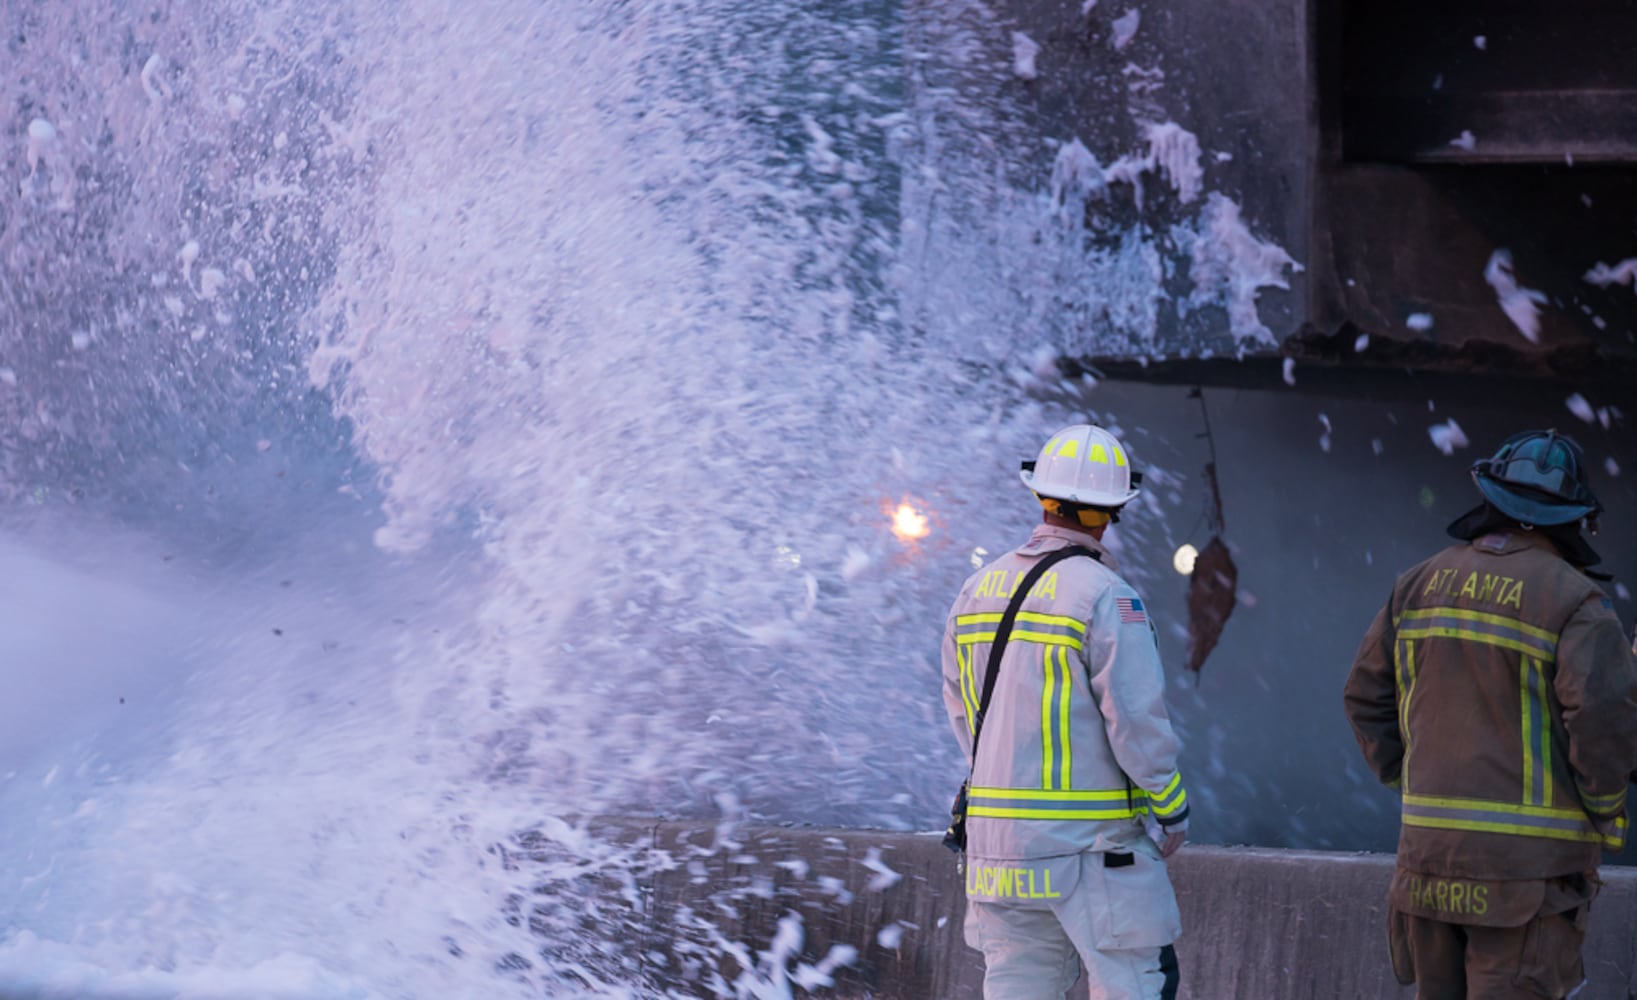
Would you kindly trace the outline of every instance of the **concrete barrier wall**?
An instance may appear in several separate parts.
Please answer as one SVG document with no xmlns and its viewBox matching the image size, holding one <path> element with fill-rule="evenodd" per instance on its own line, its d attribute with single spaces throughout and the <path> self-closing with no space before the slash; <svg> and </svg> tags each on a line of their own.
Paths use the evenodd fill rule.
<svg viewBox="0 0 1637 1000">
<path fill-rule="evenodd" d="M 649 863 L 634 885 L 586 887 L 605 902 L 622 892 L 631 916 L 621 942 L 626 967 L 651 989 L 693 996 L 783 997 L 808 995 L 879 1000 L 976 1000 L 981 997 L 982 961 L 961 938 L 964 897 L 952 858 L 935 835 L 605 819 L 593 825 L 596 837 L 642 849 Z M 1394 861 L 1386 855 L 1189 846 L 1171 862 L 1186 929 L 1178 945 L 1184 997 L 1198 1000 L 1408 997 L 1393 980 L 1386 953 L 1384 896 Z M 1590 983 L 1581 1000 L 1627 1000 L 1637 992 L 1637 868 L 1604 868 L 1605 887 L 1593 909 L 1586 959 Z"/>
</svg>

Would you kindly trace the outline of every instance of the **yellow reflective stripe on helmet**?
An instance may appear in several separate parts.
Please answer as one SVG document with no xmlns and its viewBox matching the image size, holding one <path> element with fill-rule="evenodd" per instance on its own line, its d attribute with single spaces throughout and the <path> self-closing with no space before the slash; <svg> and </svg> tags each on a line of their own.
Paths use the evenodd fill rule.
<svg viewBox="0 0 1637 1000">
<path fill-rule="evenodd" d="M 1109 458 L 1108 451 L 1102 443 L 1092 444 L 1089 450 L 1087 457 L 1089 463 L 1104 464 L 1109 464 Z"/>
<path fill-rule="evenodd" d="M 1117 445 L 1113 449 L 1114 458 L 1116 466 L 1123 467 L 1127 465 L 1127 460 L 1122 448 Z"/>
<path fill-rule="evenodd" d="M 1582 842 L 1597 842 L 1617 839 L 1623 843 L 1625 824 L 1624 818 L 1617 820 L 1615 832 L 1606 838 L 1599 833 L 1583 811 L 1460 798 L 1425 796 L 1405 794 L 1402 805 L 1402 822 L 1409 826 L 1497 833 Z"/>
<path fill-rule="evenodd" d="M 1079 445 L 1079 441 L 1076 437 L 1070 436 L 1065 436 L 1060 440 L 1055 453 L 1060 456 L 1065 457 L 1074 457 L 1078 455 Z"/>
</svg>

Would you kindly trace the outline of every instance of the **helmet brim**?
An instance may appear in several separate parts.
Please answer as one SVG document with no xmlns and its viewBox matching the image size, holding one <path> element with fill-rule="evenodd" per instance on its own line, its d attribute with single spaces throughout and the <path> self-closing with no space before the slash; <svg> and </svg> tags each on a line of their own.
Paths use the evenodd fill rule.
<svg viewBox="0 0 1637 1000">
<path fill-rule="evenodd" d="M 1140 493 L 1140 489 L 1133 488 L 1122 494 L 1106 493 L 1098 491 L 1047 490 L 1035 486 L 1033 471 L 1025 470 L 1020 473 L 1020 478 L 1024 485 L 1037 495 L 1085 506 L 1109 509 L 1119 509 L 1135 499 Z"/>
<path fill-rule="evenodd" d="M 1567 524 L 1584 518 L 1596 512 L 1596 505 L 1554 503 L 1528 496 L 1482 473 L 1475 473 L 1473 477 L 1480 492 L 1498 510 L 1521 523 L 1548 526 Z"/>
</svg>

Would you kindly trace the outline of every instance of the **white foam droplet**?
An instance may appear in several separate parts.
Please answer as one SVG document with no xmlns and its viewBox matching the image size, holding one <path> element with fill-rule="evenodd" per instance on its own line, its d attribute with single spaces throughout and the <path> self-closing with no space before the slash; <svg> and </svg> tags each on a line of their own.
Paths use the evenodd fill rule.
<svg viewBox="0 0 1637 1000">
<path fill-rule="evenodd" d="M 1540 327 L 1539 307 L 1547 301 L 1545 294 L 1537 290 L 1523 287 L 1517 283 L 1513 269 L 1513 261 L 1509 250 L 1502 248 L 1494 251 L 1486 265 L 1484 276 L 1496 293 L 1498 304 L 1524 337 L 1532 342 L 1538 342 Z"/>
<path fill-rule="evenodd" d="M 1130 42 L 1140 26 L 1141 16 L 1139 9 L 1133 8 L 1112 23 L 1114 31 L 1111 42 L 1115 50 L 1123 50 Z"/>
<path fill-rule="evenodd" d="M 1012 35 L 1013 51 L 1013 74 L 1021 79 L 1033 80 L 1038 77 L 1036 59 L 1041 49 L 1040 45 L 1023 32 L 1014 31 Z"/>
<path fill-rule="evenodd" d="M 217 268 L 206 268 L 200 273 L 199 293 L 203 298 L 208 299 L 214 298 L 220 288 L 226 281 L 226 274 Z"/>
<path fill-rule="evenodd" d="M 1459 425 L 1453 418 L 1443 424 L 1432 425 L 1428 430 L 1430 438 L 1435 446 L 1446 456 L 1452 455 L 1456 449 L 1465 447 L 1470 443 Z"/>
<path fill-rule="evenodd" d="M 146 61 L 139 75 L 140 82 L 150 101 L 159 102 L 167 96 L 165 85 L 159 76 L 164 64 L 162 58 L 156 53 L 152 53 Z"/>
</svg>

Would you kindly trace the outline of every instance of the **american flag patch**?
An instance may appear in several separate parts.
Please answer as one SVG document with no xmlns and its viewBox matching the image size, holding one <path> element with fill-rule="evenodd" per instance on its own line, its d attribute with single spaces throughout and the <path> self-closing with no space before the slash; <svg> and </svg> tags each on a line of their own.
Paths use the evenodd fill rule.
<svg viewBox="0 0 1637 1000">
<path fill-rule="evenodd" d="M 1143 603 L 1137 598 L 1117 597 L 1117 608 L 1121 622 L 1127 624 L 1142 624 L 1148 621 Z"/>
</svg>

